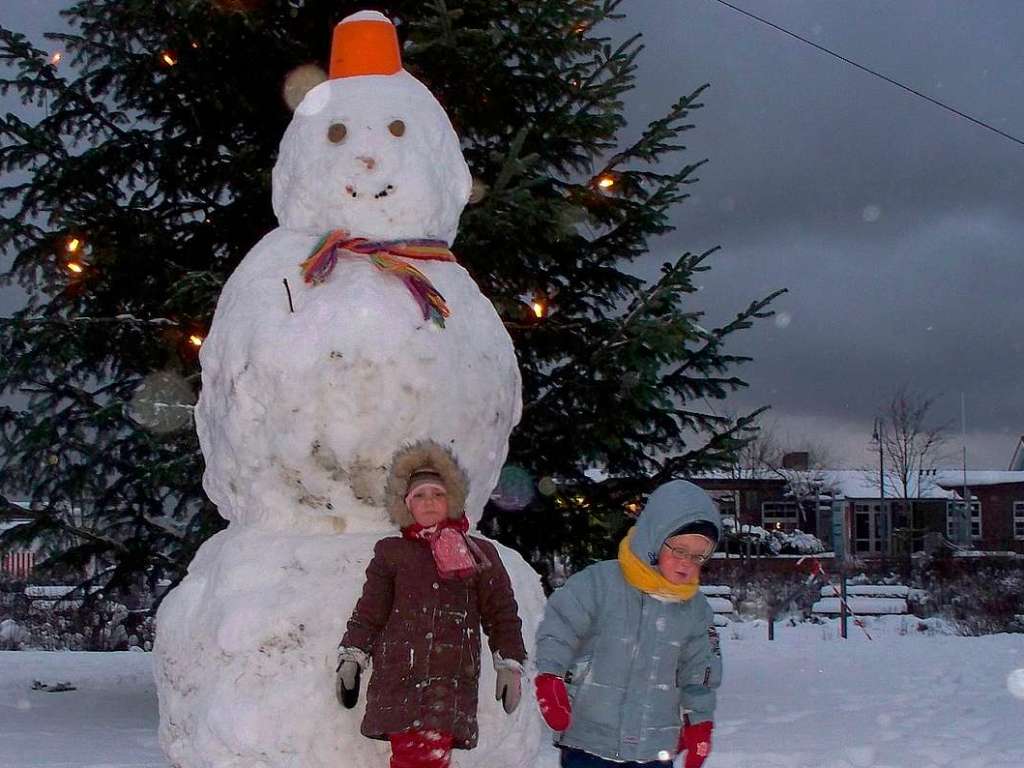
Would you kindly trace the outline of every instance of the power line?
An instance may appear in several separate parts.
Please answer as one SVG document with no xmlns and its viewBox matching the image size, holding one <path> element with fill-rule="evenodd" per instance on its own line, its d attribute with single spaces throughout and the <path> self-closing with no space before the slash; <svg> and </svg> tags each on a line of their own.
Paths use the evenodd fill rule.
<svg viewBox="0 0 1024 768">
<path fill-rule="evenodd" d="M 794 38 L 848 64 L 900 88 L 973 123 L 989 130 L 1024 147 L 1024 140 L 1003 131 L 987 123 L 893 79 L 885 75 L 849 59 L 774 23 L 723 0 L 714 0 L 720 4 Z"/>
</svg>

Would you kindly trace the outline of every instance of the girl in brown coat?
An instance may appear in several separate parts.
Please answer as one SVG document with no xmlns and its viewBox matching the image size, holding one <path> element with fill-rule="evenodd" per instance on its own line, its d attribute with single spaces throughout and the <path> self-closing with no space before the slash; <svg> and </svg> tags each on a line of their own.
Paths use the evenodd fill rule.
<svg viewBox="0 0 1024 768">
<path fill-rule="evenodd" d="M 480 668 L 480 627 L 486 632 L 498 675 L 497 697 L 510 714 L 520 699 L 522 666 L 526 656 L 517 608 L 509 578 L 492 543 L 466 535 L 468 524 L 463 507 L 468 491 L 468 480 L 452 454 L 431 440 L 401 450 L 393 462 L 386 491 L 389 513 L 403 533 L 377 542 L 363 589 L 340 644 L 337 683 L 339 700 L 349 709 L 357 703 L 360 673 L 373 663 L 361 733 L 367 737 L 390 740 L 392 748 L 391 768 L 448 768 L 451 748 L 470 749 L 477 745 L 477 697 Z"/>
</svg>

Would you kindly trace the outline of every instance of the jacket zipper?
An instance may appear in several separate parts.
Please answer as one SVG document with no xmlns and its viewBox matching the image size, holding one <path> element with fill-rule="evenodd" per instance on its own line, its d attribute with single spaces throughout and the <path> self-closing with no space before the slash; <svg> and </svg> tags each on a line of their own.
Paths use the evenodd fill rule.
<svg viewBox="0 0 1024 768">
<path fill-rule="evenodd" d="M 636 660 L 639 654 L 640 646 L 640 637 L 644 621 L 644 615 L 646 603 L 645 597 L 642 593 L 640 596 L 640 619 L 637 625 L 633 646 L 633 650 L 630 656 L 630 661 L 625 690 L 627 697 L 630 688 L 629 681 L 632 681 Z M 623 751 L 624 735 L 622 729 L 620 730 L 618 749 L 613 757 L 619 758 Z"/>
</svg>

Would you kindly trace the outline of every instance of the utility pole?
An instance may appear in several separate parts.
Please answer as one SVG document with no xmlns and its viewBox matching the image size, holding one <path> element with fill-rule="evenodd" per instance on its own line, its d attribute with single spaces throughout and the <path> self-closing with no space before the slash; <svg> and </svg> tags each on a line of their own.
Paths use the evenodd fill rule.
<svg viewBox="0 0 1024 768">
<path fill-rule="evenodd" d="M 960 527 L 966 528 L 966 533 L 960 531 L 960 542 L 970 547 L 972 543 L 971 534 L 972 522 L 972 508 L 967 481 L 967 458 L 965 393 L 961 392 L 962 439 L 962 446 L 963 458 L 962 462 L 963 480 L 963 487 L 962 491 L 964 511 L 960 518 Z"/>
<path fill-rule="evenodd" d="M 884 420 L 879 417 L 876 421 L 875 437 L 878 441 L 879 455 L 880 510 L 880 516 L 885 514 L 885 485 L 884 462 Z M 877 537 L 877 529 L 873 532 Z"/>
</svg>

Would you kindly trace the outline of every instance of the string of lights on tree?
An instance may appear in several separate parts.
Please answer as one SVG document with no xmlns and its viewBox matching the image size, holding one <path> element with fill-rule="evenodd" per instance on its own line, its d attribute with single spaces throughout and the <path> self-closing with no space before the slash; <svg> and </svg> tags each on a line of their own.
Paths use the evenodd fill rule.
<svg viewBox="0 0 1024 768">
<path fill-rule="evenodd" d="M 282 94 L 289 108 L 294 110 L 308 90 L 326 78 L 324 71 L 316 65 L 303 65 L 293 70 L 285 77 Z M 63 266 L 74 276 L 83 276 L 88 266 L 82 258 L 85 248 L 83 237 L 69 236 L 65 243 L 66 259 Z M 604 169 L 584 186 L 600 194 L 611 193 L 617 184 L 617 176 L 612 170 Z M 538 320 L 546 318 L 550 311 L 550 298 L 541 292 L 526 300 L 533 317 Z M 469 204 L 479 204 L 486 196 L 489 187 L 481 180 L 474 178 Z M 180 61 L 176 52 L 171 49 L 163 49 L 158 53 L 157 60 L 160 65 L 169 68 L 178 66 Z M 201 331 L 188 334 L 188 342 L 195 348 L 201 347 L 205 336 Z M 48 60 L 56 68 L 63 59 L 63 51 L 53 51 Z M 581 23 L 574 26 L 573 31 L 583 35 L 589 26 Z M 194 49 L 199 49 L 199 43 L 193 40 L 190 45 Z M 572 79 L 571 83 L 574 87 L 579 85 L 578 81 Z M 212 219 L 206 218 L 208 224 Z"/>
</svg>

